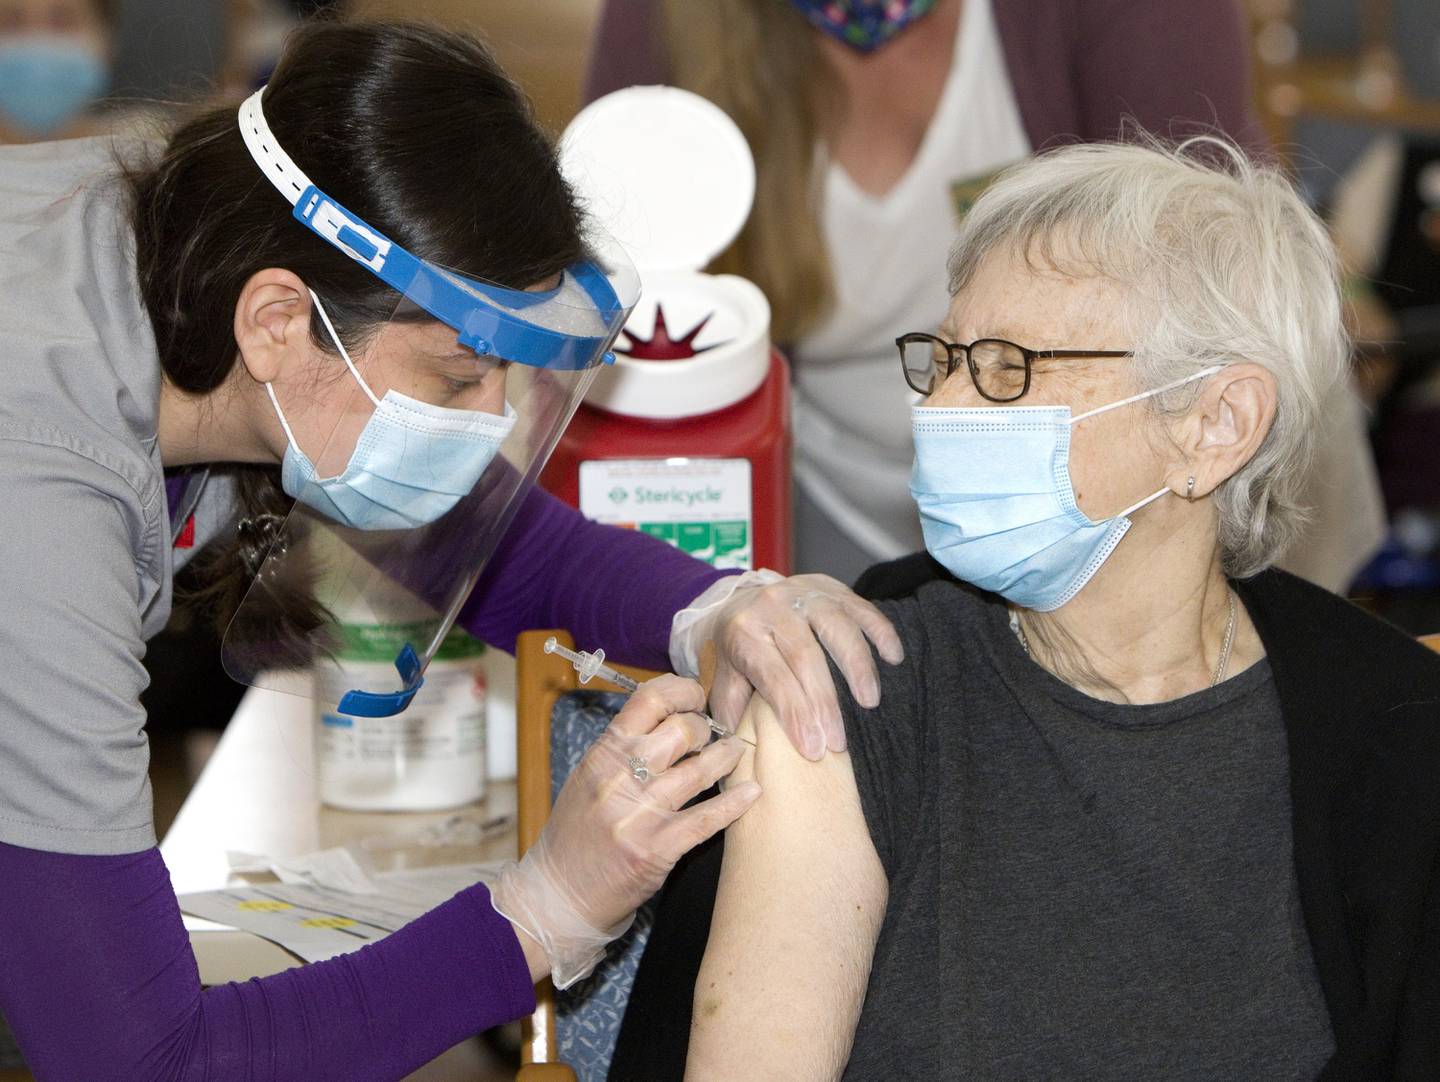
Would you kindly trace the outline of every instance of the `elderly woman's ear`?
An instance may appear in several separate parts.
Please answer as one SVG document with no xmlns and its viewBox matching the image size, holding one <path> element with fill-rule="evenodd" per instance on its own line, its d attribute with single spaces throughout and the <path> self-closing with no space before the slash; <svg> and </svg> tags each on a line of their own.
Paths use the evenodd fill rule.
<svg viewBox="0 0 1440 1082">
<path fill-rule="evenodd" d="M 1208 494 L 1243 468 L 1260 448 L 1271 428 L 1276 414 L 1276 382 L 1272 373 L 1260 364 L 1244 362 L 1228 365 L 1210 377 L 1181 426 L 1180 444 L 1187 461 L 1176 468 L 1180 474 L 1169 479 L 1171 489 L 1181 496 L 1200 497 Z M 1194 477 L 1193 489 L 1188 481 Z"/>
</svg>

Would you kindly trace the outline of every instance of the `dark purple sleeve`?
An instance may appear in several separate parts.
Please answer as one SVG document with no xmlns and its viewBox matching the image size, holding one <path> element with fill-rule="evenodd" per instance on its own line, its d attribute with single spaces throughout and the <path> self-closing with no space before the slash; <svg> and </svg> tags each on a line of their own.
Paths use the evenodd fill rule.
<svg viewBox="0 0 1440 1082">
<path fill-rule="evenodd" d="M 674 616 L 715 581 L 729 573 L 718 570 L 640 532 L 596 524 L 538 487 L 527 496 L 460 614 L 458 622 L 478 638 L 512 653 L 519 631 L 554 627 L 568 630 L 582 649 L 602 648 L 620 662 L 668 671 L 670 626 Z"/>
<path fill-rule="evenodd" d="M 608 93 L 628 86 L 662 84 L 670 81 L 669 60 L 663 37 L 662 13 L 659 0 L 605 0 L 592 41 L 589 63 L 581 97 L 587 103 Z"/>
<path fill-rule="evenodd" d="M 1180 138 L 1200 131 L 1224 133 L 1251 151 L 1264 154 L 1270 145 L 1252 109 L 1251 60 L 1243 12 L 1238 0 L 1206 0 L 1181 4 L 1170 0 L 1083 0 L 1077 7 L 1086 14 L 1070 45 L 1078 69 L 1074 92 L 1078 94 L 1083 138 L 1094 141 L 1117 138 L 1121 117 L 1133 116 L 1144 129 L 1158 136 Z"/>
<path fill-rule="evenodd" d="M 492 908 L 484 887 L 470 888 L 409 925 L 359 952 L 254 980 L 203 989 L 164 862 L 157 849 L 120 856 L 79 856 L 0 846 L 0 1005 L 37 1080 L 110 1082 L 246 1079 L 251 1082 L 381 1082 L 401 1079 L 465 1037 L 532 1012 L 534 999 L 528 968 L 512 928 Z"/>
</svg>

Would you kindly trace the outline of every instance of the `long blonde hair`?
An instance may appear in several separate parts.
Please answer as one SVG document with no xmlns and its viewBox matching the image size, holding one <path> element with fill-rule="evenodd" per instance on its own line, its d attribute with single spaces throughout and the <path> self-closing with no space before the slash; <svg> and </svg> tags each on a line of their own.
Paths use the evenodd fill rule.
<svg viewBox="0 0 1440 1082">
<path fill-rule="evenodd" d="M 772 334 L 778 342 L 791 342 L 811 328 L 831 309 L 834 287 L 821 228 L 822 139 L 837 99 L 833 78 L 816 45 L 812 30 L 789 4 L 771 0 L 664 0 L 664 24 L 674 83 L 708 98 L 734 119 L 750 144 L 758 168 L 755 207 L 739 238 L 711 264 L 711 271 L 740 274 L 756 283 L 769 298 L 773 311 Z"/>
</svg>

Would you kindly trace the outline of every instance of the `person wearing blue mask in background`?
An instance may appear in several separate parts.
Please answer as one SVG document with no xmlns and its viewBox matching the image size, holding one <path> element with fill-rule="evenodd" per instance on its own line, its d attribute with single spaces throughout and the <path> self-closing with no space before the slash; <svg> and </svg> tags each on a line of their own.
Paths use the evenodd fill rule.
<svg viewBox="0 0 1440 1082">
<path fill-rule="evenodd" d="M 270 83 L 241 106 L 200 110 L 160 146 L 106 137 L 0 148 L 0 597 L 0 1007 L 38 1079 L 396 1080 L 468 1035 L 533 1009 L 532 981 L 549 972 L 562 987 L 584 975 L 682 853 L 741 814 L 758 792 L 750 786 L 686 807 L 739 757 L 733 739 L 706 744 L 705 692 L 693 681 L 667 676 L 641 688 L 570 779 L 537 846 L 501 874 L 492 893 L 478 885 L 362 952 L 256 981 L 202 990 L 153 828 L 143 707 L 145 642 L 168 621 L 174 572 L 197 553 L 198 603 L 225 632 L 226 669 L 258 684 L 279 668 L 324 664 L 337 595 L 374 605 L 402 585 L 429 614 L 396 657 L 391 685 L 346 689 L 341 712 L 393 715 L 419 687 L 426 659 L 454 622 L 503 649 L 525 628 L 563 626 L 622 661 L 696 675 L 699 657 L 714 650 L 713 715 L 732 725 L 753 685 L 793 707 L 794 737 L 812 757 L 844 743 L 826 652 L 847 672 L 852 694 L 874 703 L 880 682 L 869 644 L 897 663 L 900 642 L 879 611 L 828 579 L 723 574 L 646 535 L 594 525 L 532 483 L 638 295 L 632 270 L 587 223 L 523 97 L 478 41 L 429 27 L 317 23 L 295 32 Z"/>
<path fill-rule="evenodd" d="M 0 143 L 25 142 L 93 134 L 97 131 L 91 110 L 110 88 L 111 40 L 115 15 L 114 0 L 0 0 Z"/>
</svg>

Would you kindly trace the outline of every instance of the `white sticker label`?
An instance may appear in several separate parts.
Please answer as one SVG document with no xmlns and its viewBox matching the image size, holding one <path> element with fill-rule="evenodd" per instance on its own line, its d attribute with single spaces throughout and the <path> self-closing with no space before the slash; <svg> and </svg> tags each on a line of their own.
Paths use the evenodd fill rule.
<svg viewBox="0 0 1440 1082">
<path fill-rule="evenodd" d="M 751 569 L 753 565 L 753 531 L 751 489 L 751 464 L 748 459 L 671 458 L 632 460 L 591 460 L 579 464 L 580 511 L 593 521 L 646 532 L 715 567 Z"/>
</svg>

